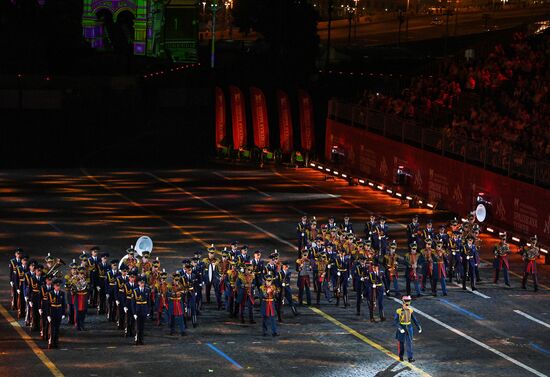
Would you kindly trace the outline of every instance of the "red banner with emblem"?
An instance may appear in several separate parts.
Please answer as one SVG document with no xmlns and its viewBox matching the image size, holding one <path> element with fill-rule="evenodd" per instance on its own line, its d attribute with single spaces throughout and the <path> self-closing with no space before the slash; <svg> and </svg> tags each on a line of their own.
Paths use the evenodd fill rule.
<svg viewBox="0 0 550 377">
<path fill-rule="evenodd" d="M 299 112 L 301 139 L 301 144 L 302 150 L 308 152 L 312 150 L 314 146 L 314 129 L 313 110 L 311 98 L 308 93 L 303 90 L 298 91 L 299 108 Z"/>
<path fill-rule="evenodd" d="M 234 86 L 229 86 L 231 106 L 232 118 L 233 142 L 233 148 L 238 149 L 242 146 L 247 145 L 246 124 L 245 103 L 245 99 L 242 92 L 239 88 Z"/>
<path fill-rule="evenodd" d="M 452 159 L 405 144 L 390 140 L 379 135 L 329 119 L 327 121 L 325 158 L 330 159 L 332 146 L 336 145 L 344 150 L 345 165 L 352 173 L 393 186 L 396 172 L 399 166 L 403 166 L 411 173 L 410 182 L 407 187 L 402 187 L 403 194 L 416 194 L 425 198 L 432 204 L 440 203 L 446 208 L 459 214 L 464 215 L 475 208 L 477 195 L 483 192 L 490 203 L 488 223 L 502 226 L 525 236 L 537 234 L 543 245 L 550 246 L 550 191 L 534 185 L 488 171 L 482 168 Z"/>
<path fill-rule="evenodd" d="M 277 90 L 277 94 L 278 116 L 279 120 L 280 140 L 280 147 L 283 153 L 287 154 L 292 152 L 293 148 L 293 129 L 291 111 L 289 99 L 287 94 L 281 90 Z"/>
<path fill-rule="evenodd" d="M 250 87 L 252 121 L 253 127 L 254 145 L 261 149 L 269 147 L 269 131 L 266 100 L 264 94 L 258 87 Z"/>
<path fill-rule="evenodd" d="M 216 86 L 215 91 L 215 112 L 216 110 L 215 118 L 215 137 L 216 147 L 220 146 L 222 142 L 226 137 L 226 110 L 225 99 L 224 94 L 222 89 Z"/>
</svg>

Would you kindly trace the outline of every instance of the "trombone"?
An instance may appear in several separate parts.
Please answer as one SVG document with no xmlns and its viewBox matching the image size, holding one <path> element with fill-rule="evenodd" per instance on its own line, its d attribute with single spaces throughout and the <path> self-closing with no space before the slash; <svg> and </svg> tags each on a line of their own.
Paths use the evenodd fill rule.
<svg viewBox="0 0 550 377">
<path fill-rule="evenodd" d="M 55 258 L 55 261 L 53 265 L 47 273 L 47 275 L 50 275 L 54 277 L 60 272 L 62 266 L 66 265 L 66 263 L 60 258 Z"/>
</svg>

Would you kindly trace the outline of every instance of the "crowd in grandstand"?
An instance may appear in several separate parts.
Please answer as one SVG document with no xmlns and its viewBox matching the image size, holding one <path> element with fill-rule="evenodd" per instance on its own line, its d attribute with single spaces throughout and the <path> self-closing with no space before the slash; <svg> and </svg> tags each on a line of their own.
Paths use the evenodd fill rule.
<svg viewBox="0 0 550 377">
<path fill-rule="evenodd" d="M 486 57 L 461 62 L 453 61 L 447 62 L 442 69 L 442 73 L 434 76 L 414 78 L 410 87 L 403 90 L 399 96 L 387 96 L 379 93 L 365 92 L 361 100 L 361 104 L 383 112 L 411 119 L 421 119 L 443 112 L 449 115 L 441 123 L 433 125 L 443 127 L 446 136 L 472 139 L 476 141 L 491 140 L 491 148 L 505 153 L 514 151 L 518 155 L 530 156 L 542 159 L 550 159 L 550 112 L 549 83 L 550 73 L 548 61 L 550 54 L 550 38 L 548 34 L 529 37 L 522 33 L 516 33 L 508 45 L 496 45 Z"/>
</svg>

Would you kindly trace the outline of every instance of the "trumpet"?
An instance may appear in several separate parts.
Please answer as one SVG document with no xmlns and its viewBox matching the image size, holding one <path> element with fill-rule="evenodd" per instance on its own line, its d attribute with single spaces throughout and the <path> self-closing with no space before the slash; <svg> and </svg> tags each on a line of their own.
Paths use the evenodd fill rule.
<svg viewBox="0 0 550 377">
<path fill-rule="evenodd" d="M 55 277 L 60 271 L 62 266 L 67 264 L 60 258 L 55 258 L 55 262 L 54 264 L 47 273 L 47 275 L 50 275 Z"/>
</svg>

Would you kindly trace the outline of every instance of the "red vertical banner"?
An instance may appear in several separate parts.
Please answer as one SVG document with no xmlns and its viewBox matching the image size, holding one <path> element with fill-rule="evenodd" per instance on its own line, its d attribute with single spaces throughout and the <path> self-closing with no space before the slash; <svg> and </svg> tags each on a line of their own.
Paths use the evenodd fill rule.
<svg viewBox="0 0 550 377">
<path fill-rule="evenodd" d="M 246 129 L 245 100 L 243 96 L 242 92 L 239 88 L 234 86 L 229 86 L 231 106 L 232 116 L 233 140 L 233 148 L 238 149 L 242 146 L 246 145 L 247 142 Z"/>
<path fill-rule="evenodd" d="M 280 90 L 277 90 L 278 117 L 279 117 L 280 142 L 280 146 L 283 153 L 291 153 L 293 149 L 293 132 L 291 112 L 289 100 L 288 95 L 284 92 Z"/>
<path fill-rule="evenodd" d="M 216 147 L 219 147 L 226 137 L 226 110 L 225 99 L 224 94 L 222 89 L 216 86 L 215 91 L 215 109 L 216 113 L 215 118 L 215 137 Z"/>
<path fill-rule="evenodd" d="M 269 147 L 269 129 L 268 122 L 266 101 L 264 93 L 259 89 L 255 87 L 250 87 L 252 121 L 253 127 L 254 145 L 261 149 Z"/>
<path fill-rule="evenodd" d="M 311 98 L 308 93 L 303 90 L 298 90 L 299 110 L 300 120 L 301 142 L 302 150 L 308 152 L 312 150 L 314 145 L 314 133 L 313 114 L 313 110 Z"/>
</svg>

